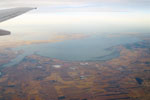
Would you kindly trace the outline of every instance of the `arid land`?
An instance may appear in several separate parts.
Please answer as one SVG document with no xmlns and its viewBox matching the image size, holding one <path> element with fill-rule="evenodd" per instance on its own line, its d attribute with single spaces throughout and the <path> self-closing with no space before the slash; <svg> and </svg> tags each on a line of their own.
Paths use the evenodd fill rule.
<svg viewBox="0 0 150 100">
<path fill-rule="evenodd" d="M 116 58 L 110 60 L 104 61 L 93 61 L 83 62 L 63 61 L 58 59 L 54 59 L 37 55 L 36 54 L 25 57 L 21 62 L 16 65 L 9 67 L 1 68 L 0 77 L 0 100 L 150 100 L 150 43 L 150 39 L 146 39 L 136 43 L 124 45 L 120 45 L 115 47 L 121 55 Z M 12 59 L 24 51 L 15 52 L 8 48 L 6 49 L 0 49 L 0 65 L 6 64 Z"/>
</svg>

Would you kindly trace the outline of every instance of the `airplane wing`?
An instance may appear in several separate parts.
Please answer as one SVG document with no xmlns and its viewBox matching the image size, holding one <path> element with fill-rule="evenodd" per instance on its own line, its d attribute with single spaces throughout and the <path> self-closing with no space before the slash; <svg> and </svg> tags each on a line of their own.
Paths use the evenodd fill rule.
<svg viewBox="0 0 150 100">
<path fill-rule="evenodd" d="M 21 7 L 23 8 L 14 8 L 8 9 L 0 10 L 0 22 L 3 22 L 4 21 L 15 17 L 25 13 L 33 9 L 37 9 L 35 8 Z"/>
<path fill-rule="evenodd" d="M 12 33 L 9 31 L 4 30 L 0 29 L 0 36 L 9 35 Z"/>
<path fill-rule="evenodd" d="M 0 22 L 2 22 L 15 17 L 25 13 L 33 9 L 37 9 L 36 8 L 22 7 L 20 8 L 14 8 L 8 9 L 0 10 Z M 8 35 L 11 33 L 9 31 L 1 30 L 0 28 L 0 36 L 3 35 Z"/>
</svg>

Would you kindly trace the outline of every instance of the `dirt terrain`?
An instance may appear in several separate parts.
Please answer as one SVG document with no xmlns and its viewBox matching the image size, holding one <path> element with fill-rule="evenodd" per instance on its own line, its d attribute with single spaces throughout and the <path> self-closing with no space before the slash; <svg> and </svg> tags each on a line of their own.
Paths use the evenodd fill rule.
<svg viewBox="0 0 150 100">
<path fill-rule="evenodd" d="M 150 41 L 146 40 L 141 42 L 114 47 L 120 52 L 120 56 L 111 60 L 105 61 L 78 62 L 64 61 L 59 60 L 41 56 L 37 55 L 31 55 L 24 58 L 19 64 L 1 69 L 0 86 L 0 100 L 150 100 L 150 45 L 149 47 Z M 13 51 L 9 50 L 5 50 L 7 55 L 0 54 L 0 65 L 7 63 L 11 59 L 17 55 Z M 5 60 L 5 59 L 1 57 L 4 57 L 8 55 L 12 55 Z"/>
</svg>

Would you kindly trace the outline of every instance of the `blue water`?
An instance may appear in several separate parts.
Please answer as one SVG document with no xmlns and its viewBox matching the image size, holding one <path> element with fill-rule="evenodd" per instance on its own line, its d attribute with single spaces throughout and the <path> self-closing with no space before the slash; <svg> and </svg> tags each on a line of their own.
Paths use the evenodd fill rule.
<svg viewBox="0 0 150 100">
<path fill-rule="evenodd" d="M 14 59 L 9 63 L 3 66 L 12 66 L 19 63 L 19 62 L 23 60 L 23 58 L 29 55 L 36 54 L 47 57 L 61 59 L 59 60 L 74 61 L 87 61 L 92 60 L 90 61 L 97 60 L 105 60 L 118 56 L 118 54 L 113 53 L 117 50 L 111 49 L 108 50 L 108 48 L 112 48 L 114 46 L 121 45 L 129 43 L 133 43 L 139 41 L 141 41 L 140 40 L 134 37 L 127 36 L 117 37 L 110 37 L 99 35 L 95 35 L 97 36 L 93 36 L 81 39 L 66 40 L 61 42 L 51 43 L 40 44 L 26 45 L 18 47 L 13 49 L 15 51 L 22 50 L 25 52 Z M 104 56 L 108 55 L 107 56 L 107 57 Z"/>
</svg>

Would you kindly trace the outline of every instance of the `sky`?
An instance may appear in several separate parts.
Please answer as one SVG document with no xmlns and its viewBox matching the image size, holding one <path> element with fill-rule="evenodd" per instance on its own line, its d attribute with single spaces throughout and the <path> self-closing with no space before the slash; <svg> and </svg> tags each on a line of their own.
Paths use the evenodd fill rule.
<svg viewBox="0 0 150 100">
<path fill-rule="evenodd" d="M 38 9 L 29 12 L 25 14 L 10 20 L 0 23 L 0 29 L 3 29 L 8 30 L 12 32 L 11 36 L 8 36 L 8 38 L 21 39 L 23 38 L 28 39 L 38 39 L 42 37 L 44 37 L 41 39 L 46 39 L 48 36 L 48 38 L 59 34 L 68 34 L 72 33 L 83 34 L 94 34 L 121 33 L 126 34 L 131 33 L 141 33 L 141 34 L 150 32 L 150 0 L 0 0 L 0 9 L 16 7 L 37 7 Z M 6 37 L 0 37 L 1 39 Z"/>
<path fill-rule="evenodd" d="M 0 8 L 6 8 L 22 6 L 40 7 L 44 6 L 51 7 L 52 10 L 51 11 L 55 12 L 59 11 L 68 12 L 119 12 L 136 11 L 145 12 L 149 12 L 150 8 L 150 0 L 0 0 Z"/>
</svg>

